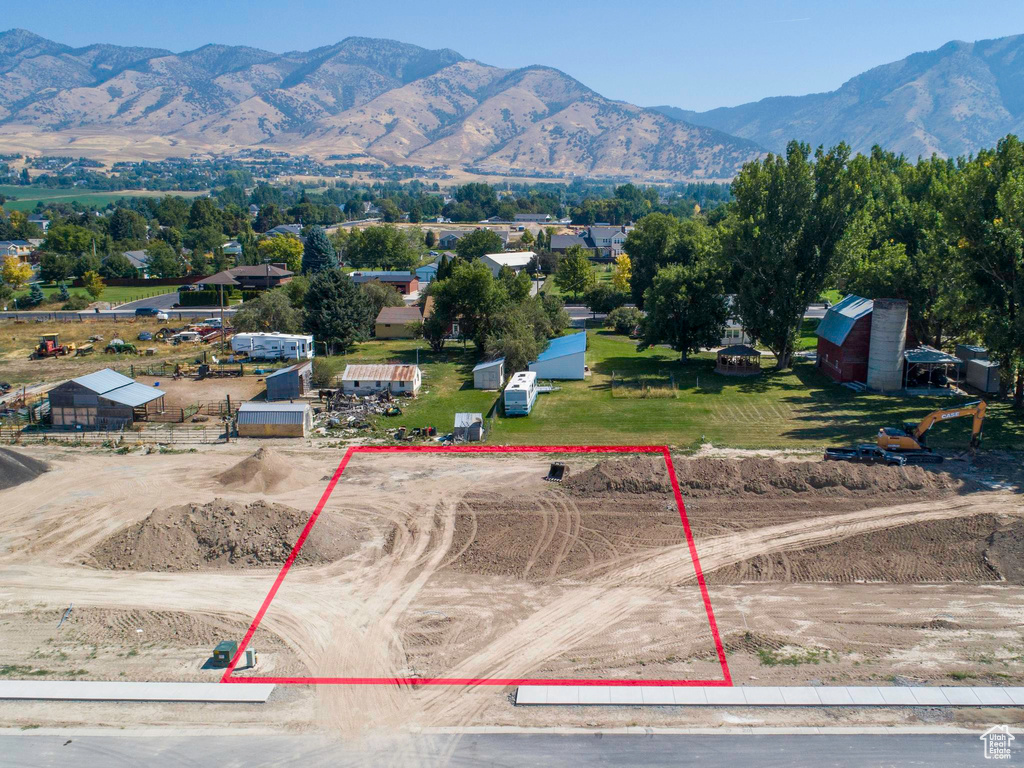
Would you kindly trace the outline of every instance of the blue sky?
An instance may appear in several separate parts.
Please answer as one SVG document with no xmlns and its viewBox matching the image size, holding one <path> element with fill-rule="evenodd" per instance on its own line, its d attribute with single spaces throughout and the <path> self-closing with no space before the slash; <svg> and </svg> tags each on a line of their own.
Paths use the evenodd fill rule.
<svg viewBox="0 0 1024 768">
<path fill-rule="evenodd" d="M 432 48 L 446 47 L 489 64 L 511 68 L 541 63 L 561 69 L 604 95 L 646 106 L 665 104 L 695 109 L 730 106 L 770 96 L 831 90 L 865 69 L 958 39 L 967 41 L 1024 33 L 1024 1 L 957 2 L 949 0 L 701 0 L 574 1 L 396 0 L 383 2 L 252 0 L 243 3 L 212 0 L 101 0 L 38 0 L 33 3 L 8 1 L 0 18 L 0 28 L 21 27 L 75 47 L 95 42 L 154 46 L 182 51 L 210 42 L 248 45 L 279 52 L 329 44 L 351 35 L 391 38 Z"/>
</svg>

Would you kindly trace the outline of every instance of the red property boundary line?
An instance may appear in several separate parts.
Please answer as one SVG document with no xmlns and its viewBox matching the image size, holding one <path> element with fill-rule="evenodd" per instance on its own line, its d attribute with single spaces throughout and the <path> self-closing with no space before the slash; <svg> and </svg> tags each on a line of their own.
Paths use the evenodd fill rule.
<svg viewBox="0 0 1024 768">
<path fill-rule="evenodd" d="M 354 446 L 347 450 L 258 611 L 222 678 L 223 683 L 294 684 L 404 685 L 449 685 L 456 686 L 489 685 L 506 686 L 510 685 L 645 686 L 732 686 L 732 681 L 705 579 L 668 446 L 450 446 Z M 348 678 L 325 677 L 234 677 L 234 671 L 324 507 L 334 490 L 351 458 L 356 453 L 661 453 L 664 459 L 680 516 L 723 677 L 718 680 L 622 680 L 523 678 L 418 678 L 384 677 Z"/>
</svg>

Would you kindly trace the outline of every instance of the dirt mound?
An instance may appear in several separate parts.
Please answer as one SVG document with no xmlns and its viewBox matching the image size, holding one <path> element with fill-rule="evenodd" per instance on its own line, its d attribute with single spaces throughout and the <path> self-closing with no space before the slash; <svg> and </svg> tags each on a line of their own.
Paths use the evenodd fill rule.
<svg viewBox="0 0 1024 768">
<path fill-rule="evenodd" d="M 5 448 L 0 448 L 0 490 L 11 488 L 34 479 L 50 469 L 46 463 Z"/>
<path fill-rule="evenodd" d="M 644 456 L 632 456 L 627 458 L 604 461 L 579 474 L 572 474 L 563 484 L 571 493 L 585 494 L 607 492 L 642 493 L 671 491 L 670 479 L 663 459 Z"/>
<path fill-rule="evenodd" d="M 902 584 L 913 583 L 969 582 L 978 583 L 1001 581 L 1017 584 L 1024 582 L 1024 568 L 1020 567 L 1024 529 L 1024 522 L 1002 520 L 994 515 L 981 514 L 970 517 L 922 522 L 851 536 L 838 541 L 797 550 L 773 552 L 720 569 L 707 575 L 711 584 L 731 584 L 747 582 L 829 582 L 833 583 L 878 582 Z"/>
<path fill-rule="evenodd" d="M 108 539 L 92 551 L 93 563 L 102 568 L 117 570 L 159 571 L 176 571 L 277 566 L 284 564 L 309 517 L 308 513 L 287 506 L 260 501 L 247 505 L 217 499 L 205 505 L 183 505 L 155 511 L 143 520 Z M 359 548 L 361 539 L 338 518 L 326 513 L 318 519 L 295 562 L 296 566 L 334 562 Z"/>
<path fill-rule="evenodd" d="M 253 454 L 215 477 L 225 488 L 253 492 L 271 492 L 283 484 L 292 474 L 285 458 L 271 449 L 261 448 Z"/>
<path fill-rule="evenodd" d="M 970 482 L 919 466 L 893 467 L 860 465 L 842 462 L 780 462 L 774 459 L 750 458 L 740 460 L 703 458 L 675 461 L 676 473 L 684 499 L 704 498 L 743 497 L 775 498 L 813 496 L 838 496 L 842 497 L 896 495 L 925 492 L 931 495 L 949 494 L 974 489 Z M 638 456 L 602 462 L 568 480 L 563 484 L 571 493 L 584 494 L 607 492 L 640 493 L 672 491 L 664 461 L 659 457 Z"/>
</svg>

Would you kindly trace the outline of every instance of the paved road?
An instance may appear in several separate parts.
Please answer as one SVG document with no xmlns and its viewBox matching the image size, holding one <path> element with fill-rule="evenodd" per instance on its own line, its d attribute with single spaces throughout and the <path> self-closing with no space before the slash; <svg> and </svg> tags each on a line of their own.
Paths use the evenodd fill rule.
<svg viewBox="0 0 1024 768">
<path fill-rule="evenodd" d="M 8 731 L 0 735 L 0 753 L 6 766 L 75 766 L 79 768 L 114 768 L 118 766 L 341 766 L 424 766 L 524 768 L 574 766 L 637 766 L 723 768 L 812 766 L 822 768 L 973 766 L 991 765 L 998 761 L 985 760 L 979 734 L 914 735 L 712 735 L 492 734 L 374 738 L 358 743 L 345 743 L 310 734 L 252 735 L 189 734 L 157 729 L 140 734 L 46 733 Z M 1024 747 L 1014 746 L 1010 759 L 997 762 L 1011 766 L 1024 760 Z"/>
<path fill-rule="evenodd" d="M 178 299 L 178 292 L 172 292 L 142 299 L 136 301 L 123 304 L 117 307 L 118 311 L 133 311 L 138 308 L 143 308 L 150 307 L 160 309 L 171 310 Z"/>
</svg>

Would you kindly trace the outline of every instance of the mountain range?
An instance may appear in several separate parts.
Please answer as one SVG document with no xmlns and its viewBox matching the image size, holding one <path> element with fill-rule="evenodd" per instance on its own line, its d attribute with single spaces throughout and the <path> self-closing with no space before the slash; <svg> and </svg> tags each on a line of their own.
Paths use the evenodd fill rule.
<svg viewBox="0 0 1024 768">
<path fill-rule="evenodd" d="M 559 70 L 538 66 L 508 70 L 469 60 L 449 49 L 431 50 L 395 41 L 350 37 L 332 46 L 280 54 L 247 47 L 208 45 L 185 53 L 104 45 L 71 48 L 22 30 L 0 32 L 0 147 L 44 150 L 51 154 L 121 155 L 193 152 L 226 152 L 256 146 L 349 161 L 470 169 L 479 172 L 658 179 L 727 179 L 746 161 L 763 153 L 758 144 L 626 103 L 606 99 Z"/>
<path fill-rule="evenodd" d="M 678 120 L 714 128 L 750 140 L 774 152 L 782 151 L 791 138 L 829 146 L 844 140 L 856 151 L 868 152 L 875 143 L 913 159 L 934 153 L 955 158 L 991 146 L 1008 133 L 1019 133 L 1024 127 L 1024 34 L 972 43 L 953 41 L 934 51 L 913 54 L 897 62 L 881 65 L 851 79 L 835 91 L 799 96 L 773 97 L 735 107 L 698 112 L 665 106 L 653 108 Z"/>
<path fill-rule="evenodd" d="M 864 153 L 875 143 L 908 156 L 968 154 L 1024 127 L 1024 35 L 970 43 L 958 42 L 871 69 L 831 92 L 770 98 L 739 106 L 696 112 L 669 106 L 645 108 L 606 98 L 561 71 L 541 65 L 509 70 L 467 59 L 451 49 L 432 50 L 395 41 L 354 37 L 313 50 L 278 53 L 242 46 L 208 45 L 186 52 L 97 44 L 76 49 L 16 28 L 0 34 L 0 151 L 32 151 L 112 160 L 235 152 L 244 148 L 262 147 L 322 159 L 390 165 L 411 165 L 484 174 L 660 180 L 714 180 L 731 178 L 744 163 L 769 151 L 781 151 L 791 138 L 829 146 L 842 140 Z"/>
</svg>

